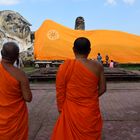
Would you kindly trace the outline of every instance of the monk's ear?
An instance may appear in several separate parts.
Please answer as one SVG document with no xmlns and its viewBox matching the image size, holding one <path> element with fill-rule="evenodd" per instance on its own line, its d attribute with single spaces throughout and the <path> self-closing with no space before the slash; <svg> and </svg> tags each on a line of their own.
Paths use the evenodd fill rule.
<svg viewBox="0 0 140 140">
<path fill-rule="evenodd" d="M 91 47 L 89 50 L 89 54 L 91 51 Z"/>
<path fill-rule="evenodd" d="M 18 59 L 19 57 L 19 52 L 17 57 Z"/>
<path fill-rule="evenodd" d="M 4 50 L 2 48 L 1 53 L 2 54 L 0 55 L 5 56 Z"/>
<path fill-rule="evenodd" d="M 72 48 L 73 50 L 74 52 L 74 47 Z"/>
<path fill-rule="evenodd" d="M 1 51 L 1 55 L 3 55 L 2 49 Z"/>
<path fill-rule="evenodd" d="M 73 52 L 76 53 L 77 53 L 77 52 L 73 46 Z"/>
<path fill-rule="evenodd" d="M 76 57 L 76 55 L 77 54 L 75 48 L 73 46 L 73 52 Z"/>
</svg>

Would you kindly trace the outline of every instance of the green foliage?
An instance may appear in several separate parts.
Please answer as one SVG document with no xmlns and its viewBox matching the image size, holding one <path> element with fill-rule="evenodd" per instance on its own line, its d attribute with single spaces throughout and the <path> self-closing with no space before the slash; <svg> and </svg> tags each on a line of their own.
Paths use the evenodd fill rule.
<svg viewBox="0 0 140 140">
<path fill-rule="evenodd" d="M 33 72 L 37 70 L 33 67 L 23 67 L 22 70 L 27 74 L 31 74 Z"/>
<path fill-rule="evenodd" d="M 139 70 L 140 72 L 140 64 L 120 64 L 119 67 L 122 68 L 130 70 Z"/>
</svg>

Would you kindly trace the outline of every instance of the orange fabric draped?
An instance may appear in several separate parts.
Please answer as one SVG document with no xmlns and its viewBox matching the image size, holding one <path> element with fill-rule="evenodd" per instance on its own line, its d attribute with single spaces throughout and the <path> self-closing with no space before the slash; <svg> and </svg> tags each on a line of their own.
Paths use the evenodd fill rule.
<svg viewBox="0 0 140 140">
<path fill-rule="evenodd" d="M 60 60 L 73 59 L 74 55 L 72 50 L 73 46 L 73 43 L 77 37 L 85 37 L 89 39 L 91 43 L 91 51 L 89 55 L 89 58 L 94 59 L 96 59 L 98 53 L 100 53 L 103 59 L 104 62 L 105 60 L 105 56 L 108 55 L 110 60 L 113 60 L 119 63 L 140 63 L 140 36 L 135 35 L 124 32 L 112 30 L 84 30 L 86 31 L 80 30 L 74 30 L 66 27 L 51 20 L 45 20 L 38 30 L 35 33 L 34 52 L 34 56 L 35 60 Z"/>
<path fill-rule="evenodd" d="M 95 75 L 83 65 L 80 61 L 76 60 L 66 60 L 65 63 L 60 66 L 57 76 L 56 84 L 57 96 L 57 100 L 58 110 L 62 112 L 61 113 L 57 121 L 52 135 L 51 140 L 101 140 L 102 119 L 101 116 L 99 107 L 98 90 L 97 88 L 98 84 L 98 77 Z"/>
<path fill-rule="evenodd" d="M 25 102 L 23 99 L 20 88 L 20 83 L 6 71 L 4 67 L 0 63 L 0 140 L 27 140 L 28 134 L 28 116 L 27 107 Z"/>
</svg>

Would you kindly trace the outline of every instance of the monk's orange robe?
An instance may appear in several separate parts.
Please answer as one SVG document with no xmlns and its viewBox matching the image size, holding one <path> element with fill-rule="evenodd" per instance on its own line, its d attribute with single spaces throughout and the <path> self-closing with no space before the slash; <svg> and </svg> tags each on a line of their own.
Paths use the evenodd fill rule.
<svg viewBox="0 0 140 140">
<path fill-rule="evenodd" d="M 101 140 L 102 120 L 99 107 L 98 90 L 98 77 L 94 74 L 79 61 L 77 60 L 68 60 L 63 64 L 61 65 L 58 72 L 56 81 L 57 99 L 58 110 L 62 112 L 61 113 L 57 121 L 52 135 L 51 140 Z"/>
<path fill-rule="evenodd" d="M 27 140 L 28 138 L 28 116 L 27 107 L 25 102 L 23 99 L 20 87 L 20 82 L 18 81 L 6 71 L 2 65 L 1 63 L 0 65 L 0 140 Z"/>
</svg>

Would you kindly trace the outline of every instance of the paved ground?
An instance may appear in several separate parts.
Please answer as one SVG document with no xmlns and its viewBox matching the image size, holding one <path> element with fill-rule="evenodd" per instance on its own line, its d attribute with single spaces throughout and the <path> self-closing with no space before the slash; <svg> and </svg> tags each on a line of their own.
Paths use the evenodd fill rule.
<svg viewBox="0 0 140 140">
<path fill-rule="evenodd" d="M 103 140 L 140 140 L 140 82 L 135 83 L 137 82 L 129 83 L 128 82 L 114 83 L 111 82 L 107 84 L 108 89 L 106 93 L 101 97 L 100 98 L 100 103 L 102 114 L 104 121 L 103 136 Z M 37 83 L 35 84 L 31 84 L 31 87 L 33 95 L 33 99 L 32 103 L 28 104 L 29 112 L 29 140 L 49 140 L 54 124 L 58 116 L 55 99 L 55 85 L 54 83 L 50 84 L 46 83 Z"/>
</svg>

